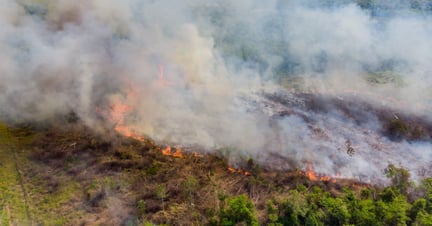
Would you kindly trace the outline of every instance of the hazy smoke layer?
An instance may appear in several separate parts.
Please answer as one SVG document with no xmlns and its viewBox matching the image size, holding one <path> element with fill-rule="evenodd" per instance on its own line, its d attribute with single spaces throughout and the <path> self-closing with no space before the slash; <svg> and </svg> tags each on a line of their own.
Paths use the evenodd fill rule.
<svg viewBox="0 0 432 226">
<path fill-rule="evenodd" d="M 318 93 L 338 99 L 356 99 L 375 107 L 430 118 L 432 90 L 432 35 L 431 4 L 426 1 L 311 1 L 232 1 L 222 0 L 209 2 L 194 0 L 175 1 L 163 0 L 92 0 L 0 0 L 0 113 L 8 119 L 42 120 L 74 111 L 85 123 L 96 127 L 115 104 L 124 103 L 131 107 L 124 123 L 159 141 L 188 145 L 197 144 L 209 150 L 227 146 L 234 157 L 240 154 L 253 157 L 262 162 L 284 159 L 277 168 L 304 167 L 308 161 L 321 173 L 371 180 L 382 177 L 382 170 L 389 161 L 398 163 L 414 171 L 429 167 L 432 157 L 432 145 L 427 142 L 392 141 L 382 135 L 379 117 L 350 101 L 351 115 L 346 115 L 336 107 L 318 111 L 303 106 L 308 100 L 294 93 Z M 354 156 L 346 155 L 348 145 L 357 150 Z"/>
</svg>

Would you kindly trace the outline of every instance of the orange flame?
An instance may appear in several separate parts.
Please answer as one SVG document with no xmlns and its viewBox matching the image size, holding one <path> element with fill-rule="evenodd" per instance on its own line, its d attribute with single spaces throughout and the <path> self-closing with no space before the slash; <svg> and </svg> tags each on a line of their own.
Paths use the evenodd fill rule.
<svg viewBox="0 0 432 226">
<path fill-rule="evenodd" d="M 120 134 L 126 137 L 130 137 L 140 141 L 145 141 L 145 137 L 136 132 L 132 127 L 128 126 L 126 122 L 126 117 L 134 108 L 130 105 L 122 102 L 121 99 L 115 99 L 110 106 L 110 110 L 108 114 L 108 118 L 115 124 L 113 129 Z M 175 152 L 171 154 L 171 146 L 167 146 L 165 149 L 161 150 L 163 155 L 171 156 L 178 158 L 185 158 L 182 152 L 181 148 L 176 148 Z M 132 102 L 138 98 L 136 92 L 133 88 L 133 84 L 129 84 L 129 90 L 127 91 L 125 100 L 132 101 Z M 164 73 L 164 67 L 161 65 L 159 65 L 159 81 L 164 85 L 172 85 L 165 80 Z M 195 152 L 193 155 L 195 157 L 202 157 L 204 156 Z M 104 115 L 104 111 L 100 109 L 95 110 Z"/>
<path fill-rule="evenodd" d="M 184 158 L 183 154 L 182 153 L 181 148 L 177 148 L 177 150 L 171 155 L 174 157 L 180 158 Z"/>
<path fill-rule="evenodd" d="M 308 168 L 306 174 L 308 178 L 312 181 L 317 181 L 317 178 L 315 173 L 312 167 L 311 163 L 308 162 Z"/>
<path fill-rule="evenodd" d="M 165 155 L 170 156 L 171 154 L 171 148 L 172 147 L 168 146 L 166 148 L 162 150 L 162 154 Z"/>
<path fill-rule="evenodd" d="M 241 168 L 236 169 L 232 167 L 229 167 L 227 168 L 229 172 L 233 173 L 237 173 L 242 174 L 246 176 L 248 176 L 252 174 L 248 171 L 244 170 Z"/>
<path fill-rule="evenodd" d="M 320 177 L 320 181 L 330 181 L 331 179 L 331 177 L 326 175 Z"/>
<path fill-rule="evenodd" d="M 162 154 L 168 156 L 170 156 L 178 158 L 184 158 L 184 156 L 181 150 L 181 148 L 177 148 L 175 152 L 173 153 L 171 153 L 171 146 L 167 146 L 166 148 L 161 150 Z"/>
<path fill-rule="evenodd" d="M 317 176 L 310 162 L 307 162 L 307 171 L 305 173 L 306 177 L 307 177 L 312 181 L 327 181 L 336 182 L 336 178 L 332 178 L 331 176 L 325 175 L 319 175 Z M 335 174 L 338 175 L 338 174 L 339 173 Z"/>
<path fill-rule="evenodd" d="M 337 182 L 337 178 L 340 178 L 340 173 L 338 172 L 337 171 L 335 177 L 331 180 L 333 183 Z"/>
<path fill-rule="evenodd" d="M 126 137 L 131 137 L 135 139 L 140 141 L 144 141 L 145 137 L 135 132 L 133 128 L 126 125 L 126 115 L 132 111 L 133 107 L 127 104 L 122 102 L 118 99 L 116 99 L 116 101 L 110 105 L 110 110 L 108 114 L 108 118 L 114 123 L 115 123 L 114 130 Z M 136 94 L 135 90 L 131 87 L 130 88 L 126 94 L 126 99 L 132 100 L 136 99 Z M 98 111 L 102 114 L 104 114 L 102 110 L 100 109 L 95 109 Z"/>
</svg>

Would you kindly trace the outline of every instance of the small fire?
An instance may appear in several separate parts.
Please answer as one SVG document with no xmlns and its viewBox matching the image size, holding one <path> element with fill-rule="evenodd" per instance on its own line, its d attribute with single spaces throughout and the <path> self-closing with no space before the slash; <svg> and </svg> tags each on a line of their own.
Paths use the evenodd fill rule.
<svg viewBox="0 0 432 226">
<path fill-rule="evenodd" d="M 320 181 L 330 181 L 331 179 L 331 177 L 326 175 L 325 175 L 321 177 L 320 176 Z"/>
<path fill-rule="evenodd" d="M 118 97 L 112 100 L 112 102 L 109 107 L 109 111 L 104 110 L 100 108 L 97 108 L 96 111 L 110 120 L 114 125 L 114 130 L 120 134 L 126 137 L 130 137 L 140 141 L 144 141 L 145 137 L 136 132 L 134 129 L 126 124 L 126 116 L 134 109 L 131 105 L 123 102 L 123 98 Z M 129 88 L 124 99 L 134 102 L 137 98 L 136 90 L 130 84 Z"/>
<path fill-rule="evenodd" d="M 308 164 L 308 168 L 306 174 L 308 178 L 312 181 L 317 181 L 317 177 L 313 169 L 311 164 L 309 162 Z"/>
<path fill-rule="evenodd" d="M 166 148 L 162 150 L 162 154 L 168 156 L 172 155 L 171 154 L 171 148 L 172 147 L 168 146 Z"/>
<path fill-rule="evenodd" d="M 309 162 L 307 162 L 307 171 L 305 172 L 305 176 L 309 178 L 309 180 L 314 181 L 327 181 L 336 182 L 336 178 L 332 178 L 331 176 L 325 175 L 321 175 L 317 176 L 317 175 L 313 169 L 312 164 Z"/>
<path fill-rule="evenodd" d="M 337 178 L 340 178 L 341 176 L 339 172 L 336 172 L 336 174 L 332 180 L 330 180 L 334 183 L 337 182 Z"/>
<path fill-rule="evenodd" d="M 180 158 L 184 158 L 183 154 L 182 153 L 181 148 L 177 148 L 177 150 L 171 155 L 174 157 Z"/>
<path fill-rule="evenodd" d="M 166 148 L 161 150 L 162 154 L 168 156 L 170 156 L 178 158 L 184 158 L 184 155 L 182 153 L 181 148 L 177 148 L 175 152 L 173 153 L 171 153 L 171 146 L 167 146 Z"/>
<path fill-rule="evenodd" d="M 228 169 L 231 173 L 235 173 L 236 171 L 234 168 L 230 167 L 228 167 Z"/>
<path fill-rule="evenodd" d="M 232 167 L 229 167 L 227 168 L 229 172 L 234 173 L 245 174 L 243 175 L 248 176 L 252 174 L 248 171 L 244 170 L 241 168 L 236 169 Z"/>
<path fill-rule="evenodd" d="M 98 113 L 108 118 L 114 125 L 114 130 L 120 134 L 126 137 L 130 137 L 140 141 L 144 141 L 146 140 L 145 136 L 141 135 L 135 131 L 133 127 L 127 125 L 126 118 L 128 114 L 133 111 L 133 103 L 135 103 L 138 98 L 137 93 L 133 86 L 131 82 L 126 81 L 126 84 L 128 84 L 128 87 L 125 98 L 119 97 L 113 99 L 108 112 L 99 108 L 95 109 Z M 170 156 L 178 158 L 185 158 L 181 148 L 176 148 L 174 153 L 171 152 L 171 146 L 168 146 L 161 151 L 163 155 Z M 164 69 L 163 65 L 159 65 L 159 76 L 158 74 L 159 82 L 163 85 L 172 85 L 165 78 L 164 73 Z M 192 155 L 193 157 L 200 158 L 204 156 L 195 152 Z"/>
<path fill-rule="evenodd" d="M 109 119 L 115 124 L 114 129 L 119 133 L 127 137 L 131 137 L 140 141 L 144 141 L 145 137 L 139 134 L 131 127 L 126 124 L 126 117 L 133 109 L 132 105 L 125 103 L 119 98 L 114 101 L 110 106 L 110 110 L 108 114 Z M 129 102 L 135 102 L 138 98 L 137 92 L 133 85 L 130 81 L 124 81 L 128 86 L 125 99 Z M 159 80 L 162 85 L 172 85 L 166 81 L 164 74 L 164 69 L 163 65 L 159 65 Z M 101 109 L 97 109 L 98 113 L 105 114 Z M 177 155 L 181 155 L 180 151 Z"/>
</svg>

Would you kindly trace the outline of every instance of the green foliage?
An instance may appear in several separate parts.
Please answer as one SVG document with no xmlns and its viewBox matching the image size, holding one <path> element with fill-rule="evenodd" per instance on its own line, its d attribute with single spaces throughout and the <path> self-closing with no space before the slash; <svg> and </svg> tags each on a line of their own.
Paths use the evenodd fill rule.
<svg viewBox="0 0 432 226">
<path fill-rule="evenodd" d="M 421 125 L 413 123 L 410 123 L 406 122 L 399 118 L 393 118 L 389 120 L 388 120 L 384 127 L 389 135 L 392 139 L 401 140 L 399 139 L 416 140 L 424 140 L 428 138 L 429 136 L 427 130 Z"/>
<path fill-rule="evenodd" d="M 267 206 L 268 218 L 267 225 L 272 226 L 280 226 L 283 224 L 279 223 L 278 222 L 278 211 L 277 207 L 273 202 L 272 200 L 268 200 L 267 202 Z"/>
<path fill-rule="evenodd" d="M 372 197 L 372 191 L 369 189 L 363 189 L 362 191 L 361 189 L 360 197 L 363 199 L 368 199 Z"/>
<path fill-rule="evenodd" d="M 387 187 L 381 191 L 378 200 L 372 200 L 371 189 L 365 189 L 358 193 L 346 188 L 343 189 L 343 194 L 338 196 L 332 195 L 319 187 L 313 187 L 307 190 L 302 187 L 290 191 L 290 195 L 283 201 L 276 204 L 268 203 L 269 224 L 279 223 L 283 225 L 362 225 L 366 226 L 371 225 L 408 225 L 412 222 L 418 225 L 426 224 L 430 217 L 428 212 L 426 211 L 427 203 L 426 199 L 419 199 L 411 205 L 407 200 L 406 196 L 398 191 L 407 188 L 400 184 L 409 181 L 403 169 L 402 169 L 390 166 L 387 174 L 393 177 L 399 177 L 394 186 Z M 273 214 L 278 214 L 277 222 L 274 219 Z"/>
<path fill-rule="evenodd" d="M 413 184 L 410 179 L 410 174 L 406 169 L 389 164 L 385 171 L 385 175 L 391 180 L 391 185 L 385 188 L 366 188 L 359 191 L 355 191 L 348 188 L 343 188 L 343 193 L 338 195 L 332 194 L 325 190 L 321 187 L 315 186 L 308 189 L 304 186 L 300 185 L 295 189 L 289 191 L 287 196 L 282 200 L 277 201 L 271 200 L 267 202 L 267 225 L 356 225 L 363 226 L 376 225 L 380 226 L 407 225 L 432 225 L 432 178 L 424 179 L 416 189 L 416 199 L 408 203 L 408 197 L 413 198 L 411 191 L 414 191 Z M 376 198 L 373 194 L 376 189 L 379 195 Z"/>
<path fill-rule="evenodd" d="M 307 192 L 306 190 L 300 189 L 302 191 L 292 190 L 289 198 L 282 203 L 281 214 L 278 221 L 284 225 L 343 225 L 348 223 L 351 216 L 349 212 L 349 208 L 344 199 L 337 197 L 333 197 L 328 193 L 323 191 L 318 187 L 314 187 L 311 192 Z"/>
<path fill-rule="evenodd" d="M 418 189 L 420 193 L 426 201 L 426 210 L 428 213 L 432 213 L 432 178 L 425 178 L 420 184 Z"/>
<path fill-rule="evenodd" d="M 162 203 L 162 208 L 164 212 L 165 210 L 164 199 L 165 199 L 167 195 L 166 186 L 162 184 L 161 184 L 157 186 L 155 190 L 155 193 L 158 198 L 161 199 Z"/>
<path fill-rule="evenodd" d="M 227 207 L 222 210 L 220 214 L 220 224 L 223 226 L 233 226 L 239 223 L 245 223 L 248 225 L 258 225 L 258 220 L 255 212 L 255 208 L 252 202 L 248 198 L 247 196 L 243 194 L 228 200 Z"/>
<path fill-rule="evenodd" d="M 189 197 L 190 204 L 193 205 L 194 203 L 194 193 L 197 191 L 199 187 L 199 183 L 197 179 L 193 176 L 189 175 L 183 183 L 183 187 L 184 191 Z"/>
<path fill-rule="evenodd" d="M 301 192 L 305 192 L 307 190 L 306 186 L 305 186 L 301 184 L 302 185 L 298 185 L 296 189 L 297 189 L 297 191 Z"/>
<path fill-rule="evenodd" d="M 390 119 L 385 126 L 386 129 L 388 133 L 392 139 L 401 139 L 407 136 L 408 134 L 408 125 L 402 120 L 398 118 L 393 118 L 395 119 Z"/>
<path fill-rule="evenodd" d="M 361 226 L 362 225 L 366 226 L 375 224 L 377 220 L 375 212 L 375 206 L 373 200 L 369 199 L 365 199 L 367 200 L 360 200 L 357 204 L 352 210 L 351 214 L 352 216 L 350 222 L 352 224 Z"/>
<path fill-rule="evenodd" d="M 140 218 L 145 212 L 145 201 L 141 199 L 141 201 L 140 199 L 137 203 L 138 215 Z"/>
<path fill-rule="evenodd" d="M 419 214 L 419 213 L 423 213 L 427 214 L 426 211 L 426 200 L 423 198 L 419 198 L 413 203 L 411 209 L 409 211 L 408 215 L 411 220 L 415 220 Z"/>
<path fill-rule="evenodd" d="M 128 160 L 133 158 L 133 156 L 129 153 L 128 152 L 123 150 L 124 151 L 119 151 L 119 150 L 115 152 L 115 156 L 121 160 Z"/>
<path fill-rule="evenodd" d="M 422 210 L 423 211 L 418 212 L 417 216 L 416 216 L 415 220 L 412 225 L 417 226 L 432 226 L 432 215 L 428 213 L 427 212 Z"/>
<path fill-rule="evenodd" d="M 283 224 L 284 225 L 304 225 L 309 208 L 308 203 L 305 196 L 301 193 L 295 190 L 293 190 L 290 195 L 289 199 L 288 199 L 282 203 L 281 210 L 282 214 L 279 218 L 279 222 Z"/>
<path fill-rule="evenodd" d="M 325 211 L 326 217 L 323 221 L 328 225 L 342 225 L 347 224 L 350 218 L 350 214 L 346 205 L 342 199 L 338 198 L 327 197 L 323 199 L 322 204 L 322 209 Z"/>
<path fill-rule="evenodd" d="M 159 170 L 159 166 L 156 164 L 154 164 L 152 165 L 145 170 L 146 175 L 153 176 L 157 174 Z"/>
<path fill-rule="evenodd" d="M 380 199 L 383 201 L 387 203 L 392 202 L 397 195 L 393 188 L 389 187 L 385 188 L 380 194 Z"/>
<path fill-rule="evenodd" d="M 410 206 L 406 199 L 403 195 L 398 195 L 390 202 L 385 202 L 381 200 L 377 201 L 376 206 L 376 214 L 377 220 L 380 219 L 384 225 L 407 225 L 407 220 L 408 222 L 409 218 L 407 215 L 407 211 L 409 210 Z"/>
<path fill-rule="evenodd" d="M 413 184 L 410 180 L 410 174 L 408 170 L 404 168 L 400 167 L 396 167 L 396 166 L 390 163 L 386 169 L 384 170 L 386 176 L 391 179 L 392 185 L 392 186 L 396 191 L 401 193 L 403 194 L 407 194 L 408 190 L 412 185 Z"/>
</svg>

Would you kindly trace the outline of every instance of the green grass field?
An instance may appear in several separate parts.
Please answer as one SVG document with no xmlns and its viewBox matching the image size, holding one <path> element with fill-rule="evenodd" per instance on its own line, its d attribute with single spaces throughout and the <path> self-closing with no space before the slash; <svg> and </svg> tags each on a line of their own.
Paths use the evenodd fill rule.
<svg viewBox="0 0 432 226">
<path fill-rule="evenodd" d="M 0 221 L 1 225 L 30 225 L 31 219 L 28 200 L 26 196 L 25 186 L 20 167 L 17 160 L 21 158 L 18 139 L 10 135 L 8 128 L 4 124 L 0 124 Z"/>
</svg>

